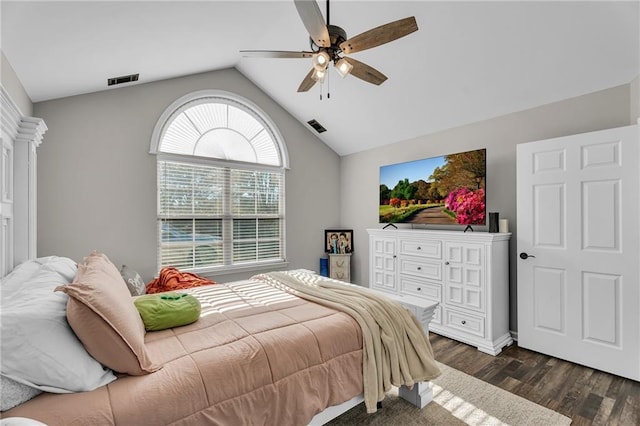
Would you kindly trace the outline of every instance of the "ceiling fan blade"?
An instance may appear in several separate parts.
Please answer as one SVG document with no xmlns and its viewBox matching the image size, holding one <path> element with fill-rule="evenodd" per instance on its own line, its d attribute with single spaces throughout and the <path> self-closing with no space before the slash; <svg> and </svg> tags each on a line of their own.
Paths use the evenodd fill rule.
<svg viewBox="0 0 640 426">
<path fill-rule="evenodd" d="M 241 50 L 240 52 L 243 57 L 250 57 L 273 58 L 311 58 L 314 53 L 309 51 L 302 51 L 298 52 L 294 51 L 279 51 L 257 50 Z"/>
<path fill-rule="evenodd" d="M 309 90 L 314 86 L 316 82 L 312 77 L 313 74 L 315 70 L 313 67 L 305 77 L 297 90 L 297 92 L 305 92 Z"/>
<path fill-rule="evenodd" d="M 316 45 L 320 47 L 331 47 L 330 39 L 326 24 L 317 2 L 314 0 L 294 0 L 299 15 L 310 36 Z"/>
<path fill-rule="evenodd" d="M 340 44 L 341 50 L 346 54 L 354 53 L 375 47 L 398 39 L 418 30 L 417 22 L 414 17 L 409 17 L 385 24 L 364 32 L 345 41 Z"/>
<path fill-rule="evenodd" d="M 372 84 L 379 85 L 383 83 L 387 78 L 386 76 L 377 70 L 366 64 L 349 57 L 344 57 L 343 59 L 353 66 L 350 74 L 367 82 Z"/>
</svg>

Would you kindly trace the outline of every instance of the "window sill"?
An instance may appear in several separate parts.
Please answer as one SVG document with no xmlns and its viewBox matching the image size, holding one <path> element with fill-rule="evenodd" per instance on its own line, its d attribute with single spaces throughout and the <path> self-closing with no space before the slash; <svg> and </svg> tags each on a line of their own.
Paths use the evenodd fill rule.
<svg viewBox="0 0 640 426">
<path fill-rule="evenodd" d="M 254 263 L 255 264 L 223 267 L 195 268 L 187 270 L 189 271 L 208 278 L 214 278 L 226 275 L 251 272 L 252 273 L 268 272 L 278 270 L 286 270 L 290 263 L 286 261 L 278 261 L 276 262 Z"/>
</svg>

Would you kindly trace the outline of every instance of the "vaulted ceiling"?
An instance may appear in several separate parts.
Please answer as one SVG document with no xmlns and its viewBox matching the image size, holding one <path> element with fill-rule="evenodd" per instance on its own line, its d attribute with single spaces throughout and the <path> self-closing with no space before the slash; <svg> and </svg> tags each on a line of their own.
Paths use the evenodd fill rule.
<svg viewBox="0 0 640 426">
<path fill-rule="evenodd" d="M 437 1 L 331 1 L 330 21 L 353 36 L 378 25 L 415 15 L 420 30 L 394 42 L 351 55 L 384 73 L 389 79 L 378 87 L 348 75 L 344 80 L 331 69 L 329 81 L 302 94 L 295 91 L 311 67 L 311 59 L 280 59 L 242 58 L 239 50 L 309 50 L 309 39 L 292 0 L 272 1 L 11 1 L 1 1 L 1 47 L 33 102 L 110 89 L 106 87 L 107 78 L 139 72 L 138 84 L 212 70 L 235 67 L 303 123 L 316 118 L 328 131 L 317 136 L 340 156 L 631 82 L 640 72 L 640 3 L 636 1 L 481 2 Z M 318 1 L 324 14 L 326 1 Z"/>
</svg>

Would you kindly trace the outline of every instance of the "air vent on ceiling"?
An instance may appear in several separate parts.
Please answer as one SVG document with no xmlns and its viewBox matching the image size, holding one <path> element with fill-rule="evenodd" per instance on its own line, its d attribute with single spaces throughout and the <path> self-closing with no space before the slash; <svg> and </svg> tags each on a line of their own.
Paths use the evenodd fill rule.
<svg viewBox="0 0 640 426">
<path fill-rule="evenodd" d="M 319 133 L 325 132 L 327 129 L 325 128 L 318 122 L 314 119 L 311 120 L 307 123 L 312 127 Z"/>
<path fill-rule="evenodd" d="M 114 85 L 131 82 L 138 81 L 139 75 L 137 72 L 136 74 L 134 74 L 123 76 L 118 77 L 108 78 L 108 86 Z"/>
</svg>

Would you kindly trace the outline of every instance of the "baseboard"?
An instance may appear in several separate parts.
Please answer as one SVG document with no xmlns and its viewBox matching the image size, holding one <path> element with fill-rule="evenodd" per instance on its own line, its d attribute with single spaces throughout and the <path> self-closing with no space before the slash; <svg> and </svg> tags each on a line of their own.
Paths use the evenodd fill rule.
<svg viewBox="0 0 640 426">
<path fill-rule="evenodd" d="M 510 330 L 510 333 L 513 340 L 517 342 L 518 340 L 518 333 L 519 332 Z"/>
</svg>

